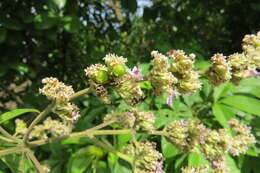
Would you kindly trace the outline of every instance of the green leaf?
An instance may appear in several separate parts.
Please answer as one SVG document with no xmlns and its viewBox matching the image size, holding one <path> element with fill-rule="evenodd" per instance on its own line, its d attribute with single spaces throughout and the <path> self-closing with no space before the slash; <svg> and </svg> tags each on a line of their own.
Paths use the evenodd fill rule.
<svg viewBox="0 0 260 173">
<path fill-rule="evenodd" d="M 66 0 L 52 0 L 55 5 L 60 9 L 64 8 L 64 7 L 66 4 Z"/>
<path fill-rule="evenodd" d="M 221 103 L 224 103 L 228 105 L 236 108 L 243 111 L 260 116 L 260 110 L 259 112 L 260 105 L 260 101 L 254 98 L 249 97 L 241 95 L 234 95 L 229 97 L 228 97 L 222 100 L 221 99 Z"/>
<path fill-rule="evenodd" d="M 32 165 L 26 158 L 24 154 L 12 154 L 8 155 L 1 157 L 1 160 L 11 169 L 13 173 L 25 173 L 23 172 L 30 173 L 34 173 L 35 171 Z"/>
<path fill-rule="evenodd" d="M 216 103 L 214 104 L 213 104 L 212 108 L 213 114 L 218 122 L 223 126 L 223 127 L 228 128 L 227 123 L 227 121 L 234 117 L 235 115 L 229 110 L 227 109 L 229 108 L 223 107 L 226 105 L 223 105 Z"/>
<path fill-rule="evenodd" d="M 7 36 L 7 32 L 4 28 L 0 28 L 0 43 L 1 43 L 5 41 Z"/>
<path fill-rule="evenodd" d="M 35 16 L 34 20 L 34 24 L 36 28 L 36 29 L 41 30 L 49 29 L 53 27 L 53 26 L 57 24 L 57 18 L 54 16 L 50 14 L 44 13 L 43 14 L 39 14 Z"/>
<path fill-rule="evenodd" d="M 83 173 L 91 164 L 94 160 L 96 161 L 104 155 L 104 151 L 99 148 L 91 145 L 92 146 L 90 146 L 83 148 L 80 149 L 72 155 L 67 166 L 67 173 Z"/>
<path fill-rule="evenodd" d="M 191 167 L 197 167 L 207 164 L 207 162 L 205 158 L 202 153 L 190 153 L 188 157 L 188 166 Z"/>
<path fill-rule="evenodd" d="M 110 172 L 117 173 L 132 173 L 131 169 L 126 164 L 122 164 L 125 162 L 122 161 L 118 161 L 120 162 L 117 162 L 113 171 Z"/>
<path fill-rule="evenodd" d="M 82 25 L 77 16 L 67 16 L 63 18 L 63 22 L 64 24 L 63 28 L 68 32 L 73 33 L 77 33 L 80 29 Z"/>
<path fill-rule="evenodd" d="M 11 111 L 10 111 L 0 115 L 0 124 L 2 124 L 4 122 L 12 119 L 25 113 L 31 112 L 35 112 L 39 113 L 39 111 L 35 109 L 16 109 Z"/>
<path fill-rule="evenodd" d="M 170 158 L 176 156 L 178 153 L 179 155 L 179 150 L 165 139 L 163 136 L 161 139 L 161 145 L 163 156 L 166 158 Z"/>
<path fill-rule="evenodd" d="M 132 139 L 132 136 L 128 134 L 124 134 L 120 135 L 117 135 L 117 140 L 118 138 L 117 142 L 118 148 L 121 149 Z"/>
<path fill-rule="evenodd" d="M 225 156 L 226 160 L 225 161 L 228 169 L 229 169 L 230 172 L 235 173 L 241 173 L 241 172 L 237 166 L 236 162 L 234 160 L 231 156 L 227 155 Z"/>
<path fill-rule="evenodd" d="M 214 97 L 214 102 L 217 102 L 220 98 L 224 96 L 229 92 L 231 92 L 234 87 L 232 84 L 227 82 L 228 83 L 225 83 L 219 86 L 214 88 L 213 99 Z"/>
</svg>

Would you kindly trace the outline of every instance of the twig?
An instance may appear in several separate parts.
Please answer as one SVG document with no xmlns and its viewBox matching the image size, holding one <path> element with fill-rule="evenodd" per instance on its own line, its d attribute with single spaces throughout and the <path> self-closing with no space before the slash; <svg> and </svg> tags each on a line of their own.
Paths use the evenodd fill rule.
<svg viewBox="0 0 260 173">
<path fill-rule="evenodd" d="M 132 166 L 133 160 L 133 159 L 126 155 L 122 153 L 117 151 L 112 147 L 105 144 L 97 139 L 97 138 L 94 137 L 89 139 L 95 144 L 101 147 L 110 152 L 112 152 L 118 156 L 119 157 L 125 160 L 131 164 Z"/>
<path fill-rule="evenodd" d="M 43 169 L 42 165 L 40 163 L 35 156 L 33 152 L 29 149 L 27 149 L 26 152 L 26 154 L 32 162 L 39 173 L 46 173 Z"/>
<path fill-rule="evenodd" d="M 35 125 L 37 125 L 38 121 L 39 122 L 46 116 L 51 112 L 55 105 L 55 102 L 54 101 L 46 107 L 33 121 L 30 125 L 25 135 L 24 134 L 23 142 L 26 143 L 29 136 Z"/>
<path fill-rule="evenodd" d="M 14 137 L 10 134 L 3 128 L 0 126 L 0 132 L 6 137 L 13 140 L 14 141 L 18 141 L 20 140 Z"/>
</svg>

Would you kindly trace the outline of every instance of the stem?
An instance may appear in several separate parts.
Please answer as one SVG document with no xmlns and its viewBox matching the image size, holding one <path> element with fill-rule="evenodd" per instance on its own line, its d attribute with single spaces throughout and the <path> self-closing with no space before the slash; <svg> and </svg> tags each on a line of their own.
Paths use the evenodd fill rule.
<svg viewBox="0 0 260 173">
<path fill-rule="evenodd" d="M 86 130 L 97 130 L 107 126 L 107 125 L 111 124 L 115 122 L 115 120 L 109 120 L 109 121 L 102 123 L 92 128 Z"/>
<path fill-rule="evenodd" d="M 201 75 L 205 75 L 207 71 L 208 70 L 202 70 L 197 72 L 199 73 L 197 74 Z"/>
<path fill-rule="evenodd" d="M 45 171 L 44 171 L 42 166 L 35 156 L 33 152 L 29 149 L 27 149 L 26 153 L 29 158 L 33 163 L 39 173 L 45 173 Z"/>
<path fill-rule="evenodd" d="M 15 141 L 9 138 L 3 137 L 5 136 L 0 136 L 0 140 L 1 139 L 7 142 L 13 142 Z"/>
<path fill-rule="evenodd" d="M 20 147 L 14 147 L 6 149 L 0 150 L 0 156 L 2 156 L 14 153 L 18 152 L 22 152 L 26 150 L 26 148 L 22 146 L 18 146 Z"/>
<path fill-rule="evenodd" d="M 89 139 L 92 140 L 93 143 L 101 147 L 110 152 L 112 152 L 122 159 L 126 160 L 128 162 L 132 165 L 133 161 L 133 159 L 126 155 L 122 153 L 115 150 L 114 148 L 107 145 L 97 139 L 97 138 L 94 137 Z"/>
<path fill-rule="evenodd" d="M 26 143 L 29 136 L 35 125 L 39 122 L 46 116 L 51 112 L 55 105 L 55 102 L 53 102 L 47 106 L 34 120 L 30 125 L 23 139 L 23 142 Z"/>
<path fill-rule="evenodd" d="M 168 133 L 164 131 L 158 131 L 154 130 L 154 131 L 149 132 L 149 134 L 153 135 L 166 136 L 168 135 Z"/>
<path fill-rule="evenodd" d="M 127 134 L 131 133 L 131 130 L 88 130 L 90 129 L 80 132 L 76 132 L 69 135 L 67 135 L 56 137 L 51 138 L 43 140 L 38 140 L 27 143 L 30 145 L 37 146 L 43 145 L 49 143 L 55 142 L 66 139 L 72 138 L 89 137 L 96 135 L 108 135 L 123 134 Z"/>
<path fill-rule="evenodd" d="M 0 132 L 6 137 L 13 140 L 14 141 L 20 141 L 18 139 L 14 137 L 10 134 L 3 128 L 0 126 Z"/>
<path fill-rule="evenodd" d="M 71 95 L 69 99 L 70 101 L 75 99 L 81 96 L 90 92 L 90 88 L 85 88 L 87 89 L 84 89 L 75 93 L 72 95 Z"/>
</svg>

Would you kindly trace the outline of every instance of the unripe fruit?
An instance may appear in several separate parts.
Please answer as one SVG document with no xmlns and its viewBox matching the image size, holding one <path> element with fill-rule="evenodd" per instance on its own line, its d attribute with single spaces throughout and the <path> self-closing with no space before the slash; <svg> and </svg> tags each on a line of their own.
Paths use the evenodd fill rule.
<svg viewBox="0 0 260 173">
<path fill-rule="evenodd" d="M 119 77 L 124 75 L 126 72 L 126 66 L 123 64 L 117 64 L 113 66 L 113 73 L 117 76 Z"/>
<path fill-rule="evenodd" d="M 107 71 L 102 70 L 98 70 L 100 71 L 97 71 L 95 81 L 100 84 L 104 84 L 108 82 L 109 79 Z"/>
</svg>

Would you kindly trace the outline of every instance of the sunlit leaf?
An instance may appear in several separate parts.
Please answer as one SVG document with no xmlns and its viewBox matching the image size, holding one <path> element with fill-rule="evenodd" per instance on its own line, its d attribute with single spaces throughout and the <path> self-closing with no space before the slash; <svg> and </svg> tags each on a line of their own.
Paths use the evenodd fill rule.
<svg viewBox="0 0 260 173">
<path fill-rule="evenodd" d="M 10 111 L 0 115 L 0 124 L 4 122 L 12 119 L 25 113 L 32 112 L 40 113 L 39 112 L 39 111 L 35 109 L 17 109 Z"/>
<path fill-rule="evenodd" d="M 260 116 L 260 110 L 259 112 L 260 104 L 260 100 L 258 100 L 254 98 L 242 95 L 233 95 L 221 100 L 221 103 L 228 104 L 226 105 L 232 106 L 240 110 Z"/>
</svg>

